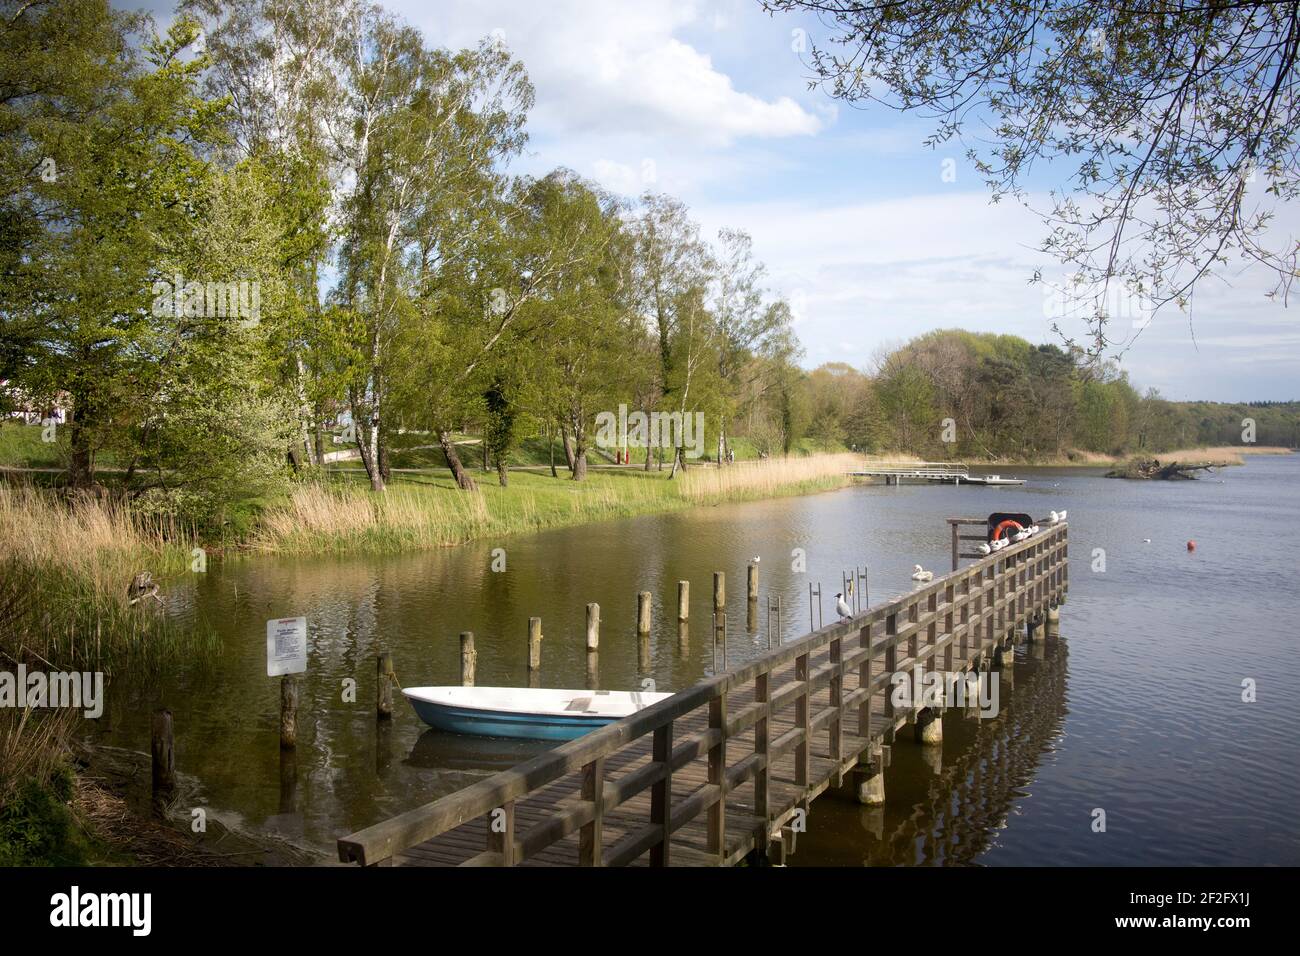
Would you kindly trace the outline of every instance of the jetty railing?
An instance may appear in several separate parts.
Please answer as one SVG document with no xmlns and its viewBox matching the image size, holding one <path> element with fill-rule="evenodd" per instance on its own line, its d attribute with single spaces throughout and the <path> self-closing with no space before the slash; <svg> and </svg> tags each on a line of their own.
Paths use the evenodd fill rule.
<svg viewBox="0 0 1300 956">
<path fill-rule="evenodd" d="M 368 866 L 390 862 L 395 855 L 482 818 L 483 848 L 462 858 L 461 865 L 518 865 L 577 833 L 575 865 L 627 865 L 648 854 L 650 866 L 667 865 L 680 850 L 671 839 L 682 827 L 704 821 L 705 852 L 689 862 L 726 864 L 754 849 L 762 851 L 798 809 L 861 762 L 869 762 L 909 719 L 916 719 L 924 707 L 897 708 L 891 694 L 894 674 L 923 666 L 944 671 L 988 669 L 995 650 L 1011 640 L 1016 628 L 1032 624 L 1063 599 L 1068 586 L 1067 525 L 1062 523 L 841 622 L 836 622 L 699 683 L 645 709 L 452 794 L 339 839 L 339 859 Z M 601 825 L 612 812 L 639 798 L 636 821 L 607 842 Z M 753 781 L 742 820 L 728 805 L 727 794 Z M 516 813 L 525 800 L 563 782 L 563 792 L 529 802 L 527 814 Z M 772 769 L 792 756 L 793 770 L 778 784 Z M 703 779 L 679 773 L 695 761 L 707 761 Z M 619 761 L 634 749 L 641 759 Z"/>
</svg>

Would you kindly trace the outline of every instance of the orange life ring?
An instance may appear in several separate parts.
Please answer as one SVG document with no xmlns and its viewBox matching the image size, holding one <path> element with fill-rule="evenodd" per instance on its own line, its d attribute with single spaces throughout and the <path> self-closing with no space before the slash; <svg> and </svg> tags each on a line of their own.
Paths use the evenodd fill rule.
<svg viewBox="0 0 1300 956">
<path fill-rule="evenodd" d="M 993 532 L 990 540 L 997 540 L 1001 538 L 1004 530 L 1009 528 L 1013 528 L 1019 530 L 1023 530 L 1023 526 L 1020 523 L 1010 519 L 1007 519 L 998 524 L 995 528 Z"/>
</svg>

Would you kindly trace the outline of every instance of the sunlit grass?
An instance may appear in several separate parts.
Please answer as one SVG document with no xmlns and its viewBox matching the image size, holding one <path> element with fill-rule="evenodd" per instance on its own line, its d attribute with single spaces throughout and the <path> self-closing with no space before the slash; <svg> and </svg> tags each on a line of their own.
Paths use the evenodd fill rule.
<svg viewBox="0 0 1300 956">
<path fill-rule="evenodd" d="M 854 455 L 826 455 L 739 463 L 722 468 L 692 465 L 669 481 L 668 470 L 646 472 L 638 468 L 591 472 L 581 483 L 543 473 L 513 472 L 508 488 L 499 487 L 491 475 L 479 475 L 479 490 L 468 494 L 455 488 L 450 478 L 429 475 L 403 476 L 380 495 L 372 492 L 357 475 L 331 482 L 303 484 L 294 490 L 285 506 L 267 511 L 250 545 L 256 550 L 287 553 L 391 552 L 449 546 L 488 536 L 493 537 L 703 505 L 825 490 L 848 483 L 845 473 L 862 462 Z"/>
</svg>

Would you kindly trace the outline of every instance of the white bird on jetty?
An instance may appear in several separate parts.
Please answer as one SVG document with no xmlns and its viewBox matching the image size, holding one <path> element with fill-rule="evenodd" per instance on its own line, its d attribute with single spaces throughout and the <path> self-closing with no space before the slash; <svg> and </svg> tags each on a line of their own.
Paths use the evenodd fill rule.
<svg viewBox="0 0 1300 956">
<path fill-rule="evenodd" d="M 757 555 L 752 558 L 752 563 L 756 564 L 760 563 L 762 557 Z"/>
<path fill-rule="evenodd" d="M 997 538 L 991 544 L 991 551 L 999 551 L 1005 548 L 1008 544 L 1008 539 L 1004 538 Z"/>
<path fill-rule="evenodd" d="M 1049 523 L 1054 525 L 1062 521 L 1066 520 L 1067 512 L 1063 511 L 1059 513 L 1054 510 L 1050 512 L 1049 519 Z"/>
<path fill-rule="evenodd" d="M 992 548 L 988 543 L 981 543 L 977 545 L 977 551 L 982 555 L 990 555 Z"/>
<path fill-rule="evenodd" d="M 1022 528 L 1022 529 L 1014 533 L 1011 538 L 1013 542 L 1018 543 L 1024 540 L 1030 536 L 1030 532 L 1026 529 Z"/>
<path fill-rule="evenodd" d="M 912 575 L 912 580 L 920 582 L 928 582 L 932 580 L 934 576 L 932 571 L 925 570 L 918 564 L 914 566 L 914 572 Z"/>
<path fill-rule="evenodd" d="M 1059 515 L 1060 521 L 1065 521 L 1067 518 L 1068 511 L 1062 510 Z"/>
<path fill-rule="evenodd" d="M 846 620 L 852 618 L 852 612 L 848 605 L 844 599 L 842 593 L 835 594 L 836 600 L 836 610 L 842 620 Z"/>
</svg>

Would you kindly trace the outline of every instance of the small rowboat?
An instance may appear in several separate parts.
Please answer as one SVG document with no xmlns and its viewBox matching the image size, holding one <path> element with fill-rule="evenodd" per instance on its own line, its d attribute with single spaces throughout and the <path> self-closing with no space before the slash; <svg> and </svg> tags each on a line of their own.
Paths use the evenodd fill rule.
<svg viewBox="0 0 1300 956">
<path fill-rule="evenodd" d="M 452 733 L 511 738 L 550 740 L 570 740 L 611 723 L 671 696 L 667 693 L 546 689 L 443 686 L 411 688 L 402 690 L 419 717 L 432 728 Z"/>
</svg>

